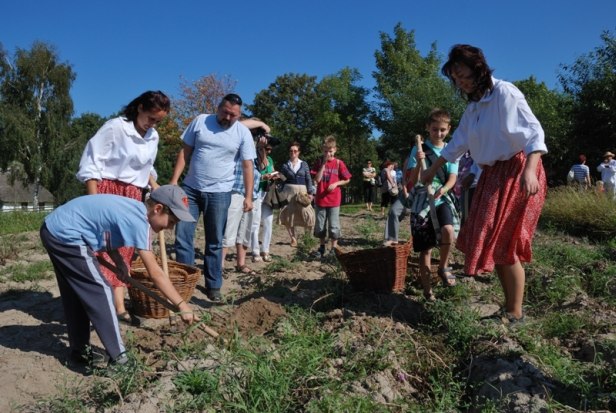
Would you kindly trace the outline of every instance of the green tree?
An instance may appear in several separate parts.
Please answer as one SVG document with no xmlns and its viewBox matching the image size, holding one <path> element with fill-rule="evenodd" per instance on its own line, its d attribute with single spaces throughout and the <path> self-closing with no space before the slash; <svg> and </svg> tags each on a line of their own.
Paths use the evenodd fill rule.
<svg viewBox="0 0 616 413">
<path fill-rule="evenodd" d="M 576 148 L 577 144 L 570 139 L 572 126 L 571 119 L 571 99 L 570 95 L 557 91 L 549 90 L 544 82 L 538 83 L 532 75 L 529 79 L 515 82 L 516 86 L 523 92 L 533 112 L 540 122 L 545 133 L 545 141 L 548 148 L 548 154 L 544 156 L 542 160 L 548 176 L 548 181 L 552 184 L 563 181 L 575 157 L 571 154 L 571 148 Z"/>
<path fill-rule="evenodd" d="M 601 36 L 602 44 L 593 51 L 580 57 L 572 65 L 562 65 L 559 78 L 565 91 L 573 96 L 572 116 L 573 126 L 571 137 L 571 155 L 582 152 L 588 156 L 590 169 L 595 173 L 595 166 L 600 162 L 602 153 L 608 150 L 614 152 L 616 145 L 616 39 L 612 33 L 605 31 Z"/>
<path fill-rule="evenodd" d="M 53 192 L 57 203 L 63 203 L 78 196 L 85 194 L 85 185 L 75 178 L 78 170 L 82 153 L 89 139 L 94 135 L 107 119 L 93 113 L 85 113 L 80 116 L 71 120 L 69 134 L 70 138 L 63 144 L 63 150 L 57 153 L 55 161 L 49 166 L 51 176 L 53 176 Z"/>
<path fill-rule="evenodd" d="M 33 202 L 37 206 L 40 186 L 45 185 L 53 194 L 59 187 L 52 172 L 54 163 L 61 161 L 69 135 L 69 127 L 73 106 L 69 91 L 75 76 L 69 64 L 60 62 L 57 53 L 53 47 L 41 42 L 35 42 L 30 50 L 17 49 L 13 61 L 10 61 L 6 52 L 1 51 L 3 63 L 0 76 L 0 167 L 4 169 L 14 161 L 19 162 L 24 167 L 23 184 L 34 184 Z"/>
<path fill-rule="evenodd" d="M 256 94 L 252 105 L 248 105 L 247 109 L 255 116 L 267 123 L 272 129 L 272 135 L 281 139 L 282 144 L 274 150 L 274 156 L 275 164 L 278 165 L 289 158 L 285 148 L 293 141 L 299 142 L 303 151 L 303 156 L 309 159 L 319 155 L 314 153 L 323 137 L 324 131 L 321 116 L 324 106 L 324 101 L 318 97 L 316 77 L 305 74 L 285 74 L 279 77 L 265 89 Z"/>
<path fill-rule="evenodd" d="M 376 83 L 376 95 L 377 101 L 374 108 L 374 125 L 383 132 L 379 148 L 379 153 L 382 159 L 403 160 L 414 143 L 414 135 L 424 134 L 427 115 L 436 106 L 450 111 L 453 120 L 459 119 L 464 109 L 464 103 L 455 93 L 448 81 L 440 74 L 441 60 L 436 50 L 436 44 L 432 44 L 431 49 L 424 58 L 416 48 L 414 30 L 406 31 L 400 23 L 395 26 L 393 39 L 388 33 L 380 32 L 381 48 L 375 52 L 377 70 L 372 73 Z"/>
<path fill-rule="evenodd" d="M 353 176 L 351 190 L 355 194 L 361 194 L 362 180 L 361 172 L 367 158 L 377 159 L 376 148 L 376 141 L 371 138 L 371 111 L 367 99 L 369 92 L 366 88 L 356 85 L 362 78 L 356 69 L 344 68 L 335 75 L 325 76 L 316 88 L 318 98 L 322 105 L 317 122 L 323 131 L 323 135 L 333 134 L 336 138 L 337 144 L 337 156 L 345 161 Z M 321 150 L 317 146 L 316 151 Z"/>
</svg>

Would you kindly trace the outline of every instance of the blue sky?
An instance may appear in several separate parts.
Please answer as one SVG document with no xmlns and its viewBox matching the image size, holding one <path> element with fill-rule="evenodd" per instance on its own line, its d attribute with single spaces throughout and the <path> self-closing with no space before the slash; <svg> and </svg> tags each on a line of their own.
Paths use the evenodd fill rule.
<svg viewBox="0 0 616 413">
<path fill-rule="evenodd" d="M 358 69 L 363 77 L 361 85 L 373 88 L 374 52 L 380 49 L 379 32 L 391 34 L 399 21 L 406 30 L 414 30 L 417 47 L 424 56 L 434 42 L 443 57 L 454 43 L 469 43 L 482 48 L 497 77 L 512 81 L 525 79 L 532 75 L 553 89 L 558 87 L 557 76 L 560 65 L 574 62 L 576 58 L 601 45 L 600 35 L 604 30 L 616 33 L 616 0 L 505 1 L 467 0 L 433 2 L 412 0 L 315 0 L 277 1 L 273 0 L 224 2 L 202 0 L 152 1 L 82 0 L 14 0 L 3 2 L 0 11 L 0 41 L 12 57 L 16 48 L 29 49 L 36 39 L 54 45 L 61 61 L 69 63 L 77 75 L 72 90 L 76 116 L 88 111 L 108 117 L 145 90 L 160 89 L 174 97 L 179 96 L 180 77 L 193 81 L 207 74 L 228 75 L 237 82 L 236 91 L 249 103 L 255 95 L 284 73 L 304 73 L 322 78 L 348 66 Z"/>
</svg>

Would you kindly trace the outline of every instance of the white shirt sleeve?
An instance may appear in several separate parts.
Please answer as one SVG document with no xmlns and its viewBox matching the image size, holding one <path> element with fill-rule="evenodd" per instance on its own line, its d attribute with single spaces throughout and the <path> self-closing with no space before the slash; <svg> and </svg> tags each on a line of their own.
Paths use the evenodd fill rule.
<svg viewBox="0 0 616 413">
<path fill-rule="evenodd" d="M 112 123 L 108 120 L 87 143 L 81 158 L 78 172 L 76 176 L 79 181 L 84 182 L 93 179 L 98 180 L 102 180 L 105 161 L 109 158 L 113 147 L 114 135 Z"/>
</svg>

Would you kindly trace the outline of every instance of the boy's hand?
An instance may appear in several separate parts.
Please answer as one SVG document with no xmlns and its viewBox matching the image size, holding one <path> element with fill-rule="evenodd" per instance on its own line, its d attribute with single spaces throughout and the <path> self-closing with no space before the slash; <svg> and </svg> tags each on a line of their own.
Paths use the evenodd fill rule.
<svg viewBox="0 0 616 413">
<path fill-rule="evenodd" d="M 182 312 L 181 314 L 181 318 L 183 322 L 190 325 L 194 322 L 200 321 L 200 318 L 195 314 L 191 311 L 192 312 Z"/>
</svg>

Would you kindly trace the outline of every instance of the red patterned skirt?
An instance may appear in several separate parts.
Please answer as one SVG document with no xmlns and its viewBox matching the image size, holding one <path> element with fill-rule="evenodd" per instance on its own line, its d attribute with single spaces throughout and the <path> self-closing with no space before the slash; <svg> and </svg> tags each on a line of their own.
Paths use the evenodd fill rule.
<svg viewBox="0 0 616 413">
<path fill-rule="evenodd" d="M 465 273 L 471 275 L 493 271 L 496 265 L 512 265 L 518 262 L 530 262 L 532 258 L 531 244 L 547 191 L 545 172 L 540 159 L 536 171 L 540 190 L 534 195 L 527 197 L 520 184 L 526 157 L 521 151 L 508 161 L 500 161 L 489 167 L 484 168 L 474 194 L 468 220 L 462 227 L 456 244 L 457 248 L 465 254 Z"/>
<path fill-rule="evenodd" d="M 110 194 L 122 196 L 140 201 L 142 200 L 143 192 L 142 188 L 116 180 L 104 179 L 97 184 L 98 193 L 103 194 Z M 126 287 L 126 284 L 120 281 L 115 274 L 106 268 L 101 266 L 100 268 L 104 276 L 113 287 Z M 118 251 L 127 267 L 129 270 L 131 267 L 132 260 L 134 253 L 134 247 L 119 247 Z M 114 265 L 113 261 L 106 252 L 98 252 L 95 256 L 101 257 L 110 263 Z"/>
</svg>

